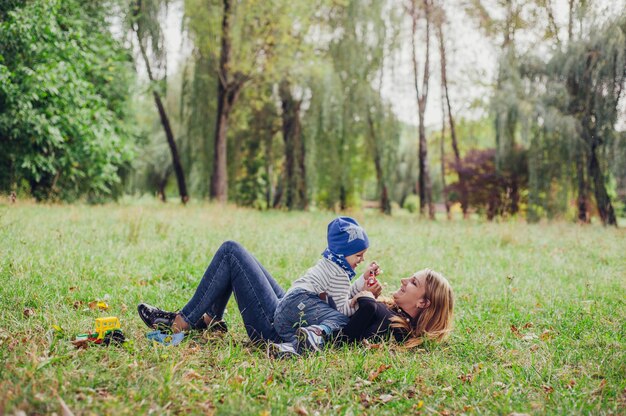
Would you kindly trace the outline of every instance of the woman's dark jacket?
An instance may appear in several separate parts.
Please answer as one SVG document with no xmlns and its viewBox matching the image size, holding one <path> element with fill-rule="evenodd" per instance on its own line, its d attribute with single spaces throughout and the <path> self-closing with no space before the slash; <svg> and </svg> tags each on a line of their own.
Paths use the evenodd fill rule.
<svg viewBox="0 0 626 416">
<path fill-rule="evenodd" d="M 396 341 L 401 342 L 405 340 L 409 334 L 404 328 L 394 328 L 391 326 L 393 317 L 399 317 L 408 322 L 412 327 L 411 317 L 399 308 L 390 308 L 385 304 L 368 297 L 362 297 L 357 300 L 359 307 L 357 311 L 350 317 L 350 321 L 340 332 L 338 336 L 338 341 L 343 342 L 349 342 L 360 341 L 364 339 L 385 339 L 392 335 Z"/>
</svg>

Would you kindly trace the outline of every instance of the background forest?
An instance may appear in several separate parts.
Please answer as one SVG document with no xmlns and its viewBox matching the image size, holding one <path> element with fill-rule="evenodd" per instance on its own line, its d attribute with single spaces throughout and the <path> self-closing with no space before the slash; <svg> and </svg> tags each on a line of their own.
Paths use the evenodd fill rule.
<svg viewBox="0 0 626 416">
<path fill-rule="evenodd" d="M 623 1 L 557 0 L 270 0 L 107 0 L 4 0 L 0 5 L 0 192 L 40 200 L 101 202 L 126 195 L 157 194 L 160 198 L 209 199 L 262 209 L 341 209 L 373 206 L 388 214 L 401 207 L 434 218 L 436 211 L 492 218 L 519 214 L 531 221 L 557 217 L 588 222 L 593 215 L 611 226 L 626 214 L 626 113 L 623 93 L 626 70 L 626 6 Z M 461 40 L 470 32 L 476 34 L 477 46 L 468 52 Z M 493 70 L 482 73 L 463 59 L 469 55 Z M 178 54 L 166 45 L 173 34 L 180 38 Z M 168 25 L 174 10 L 181 12 L 174 31 Z M 404 104 L 407 96 L 414 102 L 410 109 Z"/>
</svg>

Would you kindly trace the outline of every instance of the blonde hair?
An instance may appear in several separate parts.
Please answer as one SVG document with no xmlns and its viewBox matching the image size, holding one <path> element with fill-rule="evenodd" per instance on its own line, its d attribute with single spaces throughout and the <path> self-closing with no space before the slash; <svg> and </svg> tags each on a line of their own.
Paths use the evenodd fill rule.
<svg viewBox="0 0 626 416">
<path fill-rule="evenodd" d="M 452 289 L 447 279 L 441 274 L 430 269 L 425 269 L 415 273 L 412 277 L 417 277 L 425 273 L 425 298 L 431 302 L 428 307 L 418 309 L 418 316 L 412 321 L 415 322 L 414 326 L 399 317 L 393 317 L 391 326 L 394 328 L 400 328 L 406 330 L 409 335 L 403 345 L 405 348 L 412 348 L 420 345 L 426 340 L 432 340 L 436 342 L 444 341 L 452 330 L 452 326 L 454 302 L 454 297 Z M 390 306 L 395 306 L 395 302 L 391 302 Z"/>
</svg>

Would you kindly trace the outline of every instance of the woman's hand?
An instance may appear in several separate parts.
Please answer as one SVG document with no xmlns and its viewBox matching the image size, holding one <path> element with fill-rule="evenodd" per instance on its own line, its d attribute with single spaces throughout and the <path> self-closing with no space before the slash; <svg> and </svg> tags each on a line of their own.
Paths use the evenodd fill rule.
<svg viewBox="0 0 626 416">
<path fill-rule="evenodd" d="M 358 299 L 362 297 L 368 297 L 374 299 L 375 299 L 375 297 L 373 293 L 369 291 L 365 290 L 363 290 L 359 292 L 351 299 L 350 304 L 353 309 L 356 306 Z"/>
</svg>

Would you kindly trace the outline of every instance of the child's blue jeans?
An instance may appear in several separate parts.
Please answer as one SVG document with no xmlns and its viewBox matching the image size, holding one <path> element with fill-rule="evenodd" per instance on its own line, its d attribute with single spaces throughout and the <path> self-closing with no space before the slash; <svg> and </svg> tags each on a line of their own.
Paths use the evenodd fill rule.
<svg viewBox="0 0 626 416">
<path fill-rule="evenodd" d="M 333 332 L 342 328 L 349 322 L 349 318 L 335 309 L 330 305 L 324 301 L 315 293 L 300 288 L 296 288 L 288 291 L 286 295 L 278 302 L 274 316 L 274 328 L 284 342 L 294 343 L 296 340 L 296 329 L 301 326 L 320 325 L 325 325 Z"/>
</svg>

